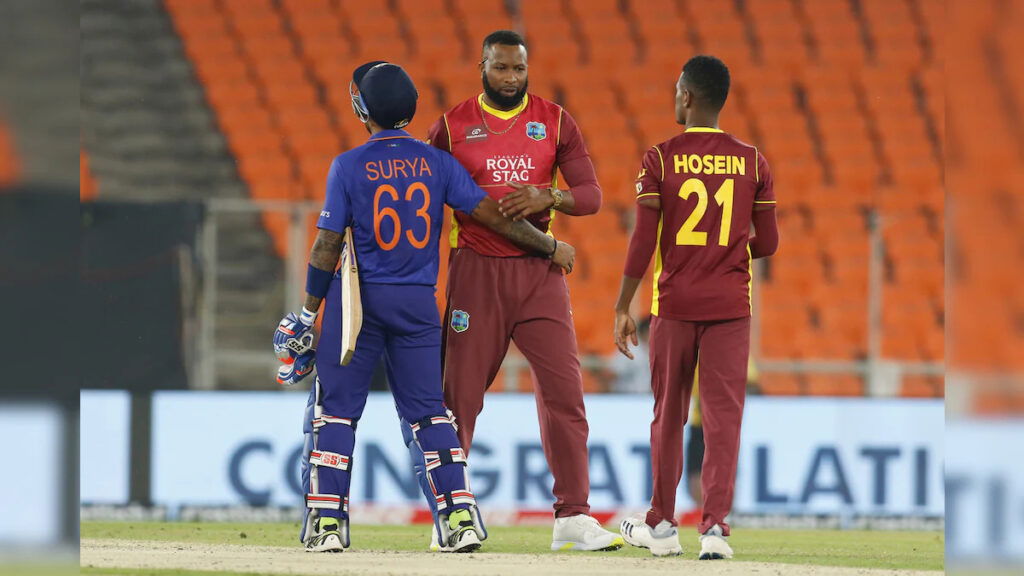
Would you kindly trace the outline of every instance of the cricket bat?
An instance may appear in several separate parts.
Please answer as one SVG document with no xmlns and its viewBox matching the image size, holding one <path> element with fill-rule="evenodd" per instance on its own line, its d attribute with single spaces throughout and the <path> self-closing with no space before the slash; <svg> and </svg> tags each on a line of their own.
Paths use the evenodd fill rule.
<svg viewBox="0 0 1024 576">
<path fill-rule="evenodd" d="M 340 363 L 344 366 L 350 362 L 354 354 L 362 323 L 362 313 L 358 266 L 356 257 L 352 231 L 350 227 L 346 228 L 344 246 L 341 256 L 342 316 L 341 354 Z"/>
</svg>

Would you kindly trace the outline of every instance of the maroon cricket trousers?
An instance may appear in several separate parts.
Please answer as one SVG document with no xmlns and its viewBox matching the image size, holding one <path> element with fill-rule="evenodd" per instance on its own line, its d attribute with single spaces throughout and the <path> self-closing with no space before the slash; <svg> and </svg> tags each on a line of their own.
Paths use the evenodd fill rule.
<svg viewBox="0 0 1024 576">
<path fill-rule="evenodd" d="M 535 379 L 535 394 L 542 446 L 554 480 L 555 517 L 589 514 L 588 425 L 586 418 L 577 343 L 571 313 L 567 283 L 561 269 L 546 259 L 532 256 L 514 257 L 488 257 L 463 247 L 452 251 L 449 267 L 446 320 L 444 335 L 444 395 L 447 406 L 455 414 L 461 446 L 469 454 L 477 418 L 483 408 L 485 393 L 496 377 L 512 340 L 531 366 Z"/>
<path fill-rule="evenodd" d="M 654 400 L 654 418 L 651 425 L 651 460 L 653 475 L 653 495 L 646 521 L 652 528 L 664 519 L 675 525 L 675 502 L 683 466 L 683 429 L 687 420 L 690 397 L 699 360 L 699 381 L 705 445 L 702 473 L 703 515 L 697 531 L 703 533 L 718 523 L 727 537 L 730 531 L 725 519 L 732 507 L 747 377 L 750 334 L 750 317 L 729 320 L 693 322 L 667 319 L 655 316 L 651 320 L 650 339 L 650 362 Z"/>
</svg>

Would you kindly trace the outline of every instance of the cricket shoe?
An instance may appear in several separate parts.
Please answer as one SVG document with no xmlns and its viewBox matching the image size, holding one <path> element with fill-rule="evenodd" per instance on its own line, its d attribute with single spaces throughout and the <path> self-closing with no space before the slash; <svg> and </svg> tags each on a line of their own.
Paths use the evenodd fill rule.
<svg viewBox="0 0 1024 576">
<path fill-rule="evenodd" d="M 718 524 L 716 524 L 699 537 L 701 548 L 699 560 L 713 560 L 728 559 L 733 557 L 733 551 L 727 542 L 722 529 Z"/>
<path fill-rule="evenodd" d="M 624 519 L 620 525 L 620 531 L 625 541 L 635 547 L 647 548 L 655 556 L 673 556 L 682 554 L 682 548 L 679 541 L 677 528 L 664 519 L 653 529 L 646 522 L 646 513 Z"/>
<path fill-rule="evenodd" d="M 472 514 L 468 510 L 460 509 L 453 512 L 446 518 L 439 520 L 447 523 L 447 538 L 439 536 L 436 524 L 432 526 L 432 537 L 429 551 L 436 551 L 450 553 L 466 553 L 475 551 L 481 548 L 482 544 L 474 526 Z M 445 541 L 442 546 L 441 541 Z"/>
<path fill-rule="evenodd" d="M 325 517 L 318 520 L 318 532 L 307 540 L 305 544 L 305 550 L 308 552 L 318 552 L 339 553 L 344 551 L 344 547 L 341 535 L 339 522 L 338 519 Z"/>
<path fill-rule="evenodd" d="M 620 549 L 624 544 L 623 538 L 617 534 L 605 530 L 596 519 L 589 515 L 582 514 L 573 516 L 555 519 L 551 549 L 555 551 L 565 550 L 584 551 L 608 551 Z"/>
</svg>

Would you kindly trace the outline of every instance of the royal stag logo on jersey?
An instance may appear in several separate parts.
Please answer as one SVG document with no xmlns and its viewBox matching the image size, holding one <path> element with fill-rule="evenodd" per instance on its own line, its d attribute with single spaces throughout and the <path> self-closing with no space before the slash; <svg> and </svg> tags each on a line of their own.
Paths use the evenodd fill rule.
<svg viewBox="0 0 1024 576">
<path fill-rule="evenodd" d="M 496 184 L 500 184 L 507 181 L 526 182 L 530 181 L 530 174 L 536 167 L 532 157 L 526 154 L 510 155 L 505 154 L 485 159 L 485 169 L 490 172 L 490 181 Z"/>
<path fill-rule="evenodd" d="M 547 134 L 545 124 L 538 122 L 528 122 L 526 125 L 526 132 L 527 136 L 536 141 L 540 141 L 546 138 Z"/>
<path fill-rule="evenodd" d="M 469 313 L 457 309 L 452 311 L 450 324 L 453 330 L 457 333 L 461 333 L 468 330 L 470 317 Z"/>
</svg>

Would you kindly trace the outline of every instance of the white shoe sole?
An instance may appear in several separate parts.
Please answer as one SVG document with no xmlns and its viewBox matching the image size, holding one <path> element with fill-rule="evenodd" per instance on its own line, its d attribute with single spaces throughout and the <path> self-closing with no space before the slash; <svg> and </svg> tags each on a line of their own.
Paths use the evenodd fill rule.
<svg viewBox="0 0 1024 576">
<path fill-rule="evenodd" d="M 678 541 L 678 536 L 676 535 L 670 538 L 656 539 L 651 534 L 651 538 L 647 541 L 629 535 L 631 529 L 639 526 L 624 520 L 620 527 L 620 532 L 625 542 L 635 547 L 648 549 L 655 556 L 676 556 L 683 553 L 682 548 Z M 646 532 L 638 531 L 638 534 L 650 535 L 649 528 Z"/>
<path fill-rule="evenodd" d="M 462 534 L 458 544 L 452 547 L 440 548 L 440 552 L 453 553 L 468 553 L 473 552 L 481 548 L 482 543 L 474 530 L 469 530 Z"/>
<path fill-rule="evenodd" d="M 623 536 L 623 538 L 626 542 L 635 547 L 644 548 L 648 549 L 654 556 L 676 556 L 681 555 L 683 551 L 677 540 L 673 542 L 672 541 L 664 542 L 655 541 L 650 543 L 642 543 L 638 540 Z"/>
<path fill-rule="evenodd" d="M 339 537 L 335 535 L 328 535 L 319 543 L 305 548 L 306 552 L 317 553 L 340 553 L 344 551 L 344 548 Z"/>
<path fill-rule="evenodd" d="M 617 550 L 623 547 L 625 543 L 624 539 L 620 536 L 612 534 L 610 538 L 604 539 L 596 542 L 584 543 L 575 541 L 553 540 L 551 546 L 551 551 L 612 551 Z"/>
<path fill-rule="evenodd" d="M 724 538 L 716 536 L 701 536 L 701 551 L 699 556 L 699 560 L 712 560 L 731 559 L 733 556 L 733 551 Z"/>
</svg>

